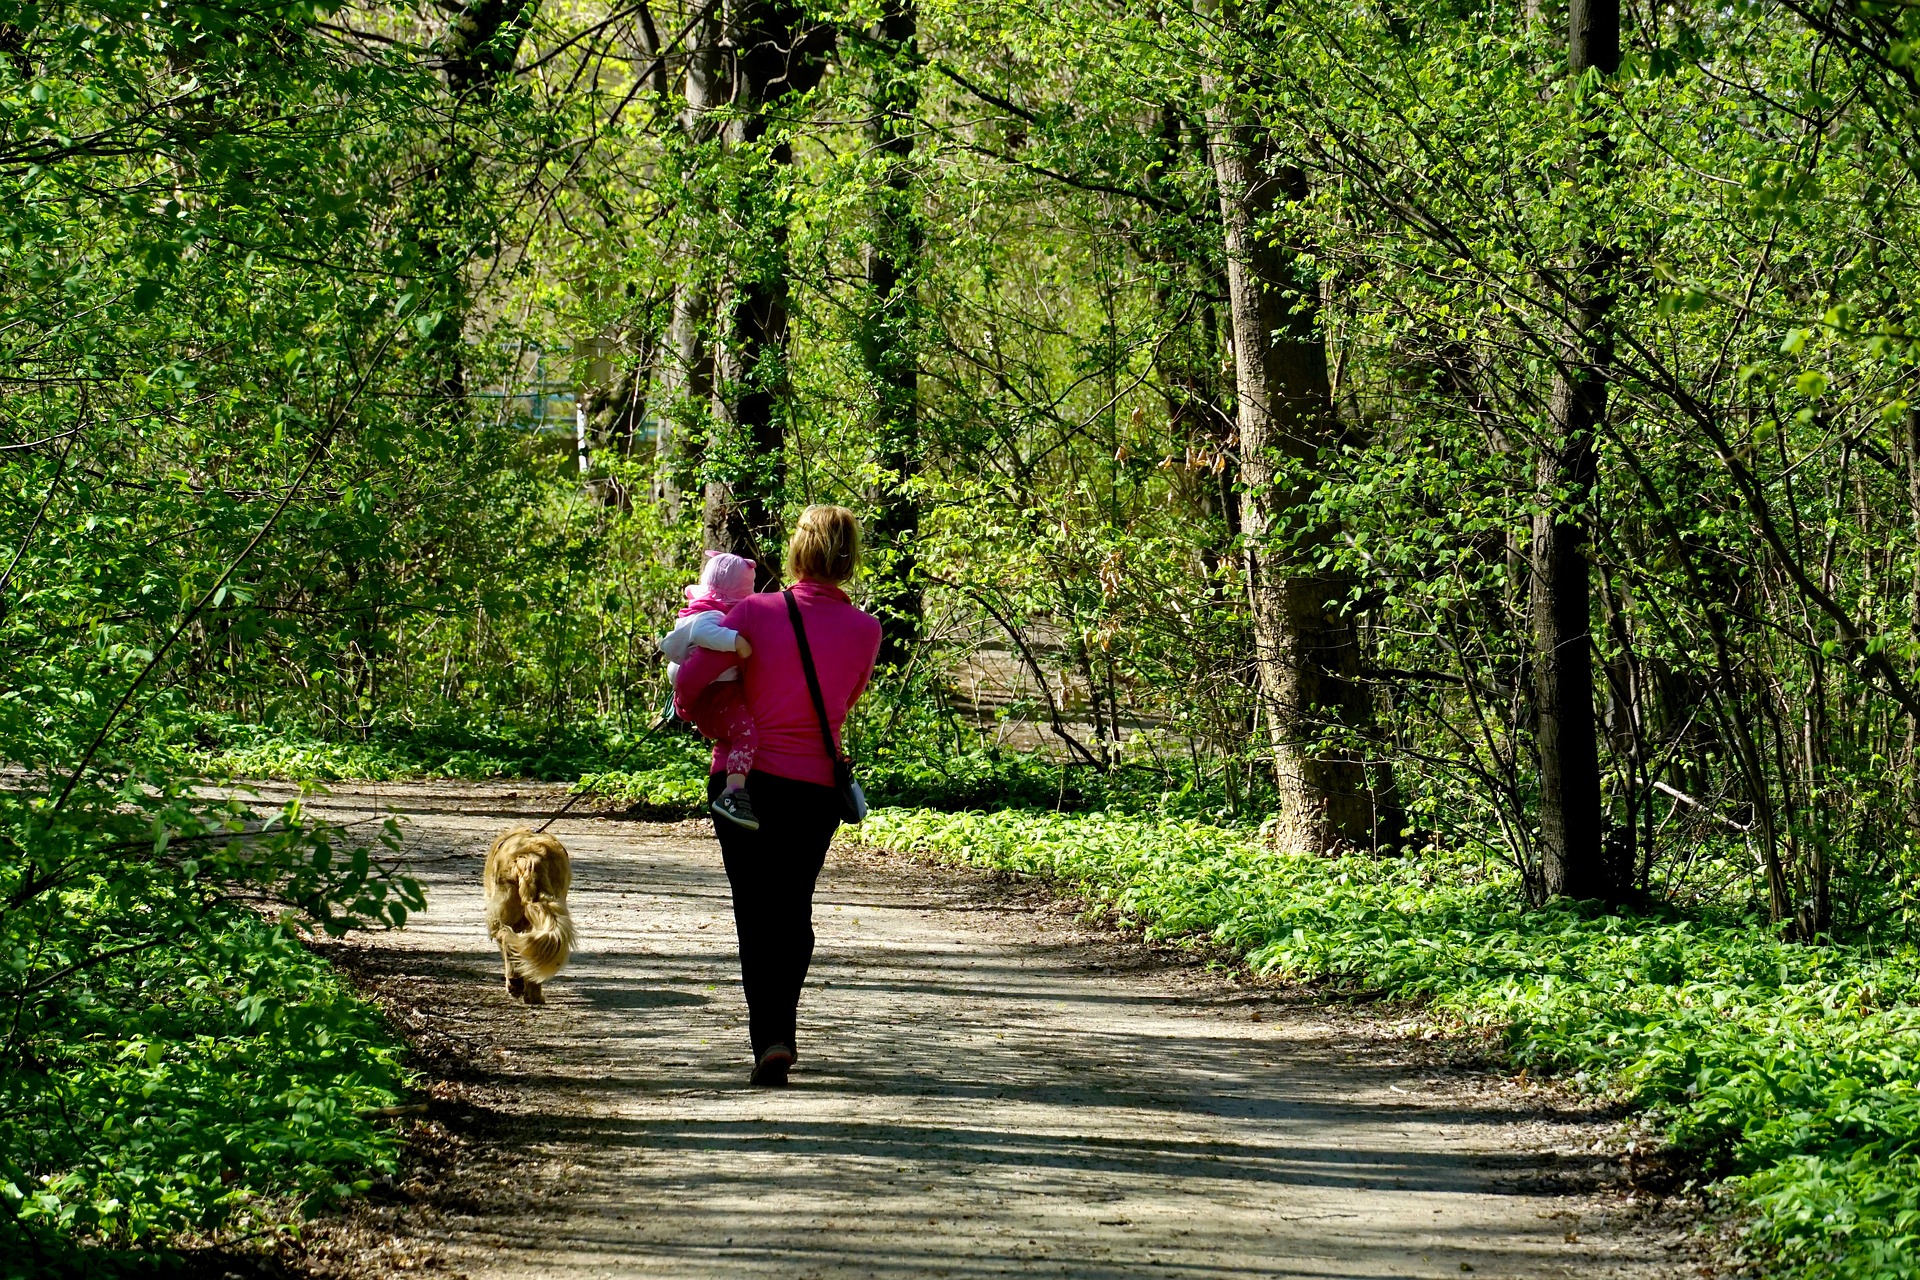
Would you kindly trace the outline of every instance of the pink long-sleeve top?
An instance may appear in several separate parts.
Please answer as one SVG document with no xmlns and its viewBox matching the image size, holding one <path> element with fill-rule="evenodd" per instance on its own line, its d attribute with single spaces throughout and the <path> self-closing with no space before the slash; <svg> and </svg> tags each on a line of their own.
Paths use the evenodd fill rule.
<svg viewBox="0 0 1920 1280">
<path fill-rule="evenodd" d="M 754 765 L 757 770 L 795 780 L 832 786 L 833 765 L 822 741 L 785 599 L 778 591 L 750 596 L 728 612 L 724 625 L 749 640 L 753 655 L 741 664 L 744 698 L 758 730 L 759 742 Z M 836 747 L 845 717 L 867 688 L 881 641 L 880 621 L 853 605 L 845 593 L 833 585 L 804 580 L 792 587 L 800 608 Z M 695 648 L 675 675 L 675 691 L 681 703 L 691 703 L 723 672 L 739 661 L 733 654 Z M 718 773 L 725 765 L 717 745 L 713 768 Z"/>
</svg>

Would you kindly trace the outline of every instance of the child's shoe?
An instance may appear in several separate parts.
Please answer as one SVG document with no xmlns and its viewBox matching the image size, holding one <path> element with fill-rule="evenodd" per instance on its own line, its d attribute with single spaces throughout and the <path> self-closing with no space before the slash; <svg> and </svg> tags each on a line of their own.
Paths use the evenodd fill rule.
<svg viewBox="0 0 1920 1280">
<path fill-rule="evenodd" d="M 726 791 L 711 804 L 710 808 L 713 813 L 732 822 L 745 830 L 756 831 L 761 827 L 747 792 L 743 789 L 737 788 Z"/>
</svg>

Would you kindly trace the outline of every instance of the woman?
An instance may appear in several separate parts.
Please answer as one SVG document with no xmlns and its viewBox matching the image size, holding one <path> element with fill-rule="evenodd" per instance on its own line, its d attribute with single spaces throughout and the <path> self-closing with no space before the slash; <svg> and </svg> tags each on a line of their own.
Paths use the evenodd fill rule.
<svg viewBox="0 0 1920 1280">
<path fill-rule="evenodd" d="M 744 698 L 758 733 L 758 748 L 746 785 L 760 826 L 753 830 L 716 817 L 715 824 L 732 893 L 754 1062 L 752 1083 L 783 1086 L 796 1055 L 796 1009 L 815 943 L 810 916 L 815 883 L 843 810 L 834 772 L 805 676 L 786 593 L 769 592 L 748 597 L 729 611 L 723 624 L 750 642 L 751 658 L 741 666 Z M 786 569 L 816 670 L 836 751 L 842 723 L 867 686 L 880 645 L 879 620 L 853 606 L 842 588 L 858 566 L 860 530 L 855 516 L 842 506 L 811 506 L 803 513 L 787 548 Z M 687 706 L 736 659 L 732 654 L 694 649 L 674 679 L 678 700 Z M 710 802 L 724 791 L 725 763 L 716 752 L 708 793 Z"/>
</svg>

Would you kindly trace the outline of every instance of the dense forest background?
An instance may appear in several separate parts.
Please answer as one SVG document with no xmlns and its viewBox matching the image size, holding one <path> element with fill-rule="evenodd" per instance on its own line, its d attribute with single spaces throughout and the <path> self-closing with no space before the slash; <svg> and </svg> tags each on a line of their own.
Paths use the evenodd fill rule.
<svg viewBox="0 0 1920 1280">
<path fill-rule="evenodd" d="M 1731 1158 L 1731 1112 L 1698 1144 L 1725 1173 L 1833 1161 L 1757 1187 L 1760 1256 L 1913 1275 L 1916 1145 L 1909 960 L 1920 903 L 1920 398 L 1915 398 L 1920 9 L 1879 0 L 1688 3 L 1014 3 L 980 0 L 582 4 L 0 3 L 0 750 L 11 768 L 0 835 L 0 982 L 8 1009 L 5 1210 L 10 1227 L 129 1240 L 231 1215 L 255 1172 L 298 1167 L 300 1195 L 344 1192 L 340 1169 L 386 1150 L 349 1101 L 255 1114 L 221 1152 L 190 1152 L 196 1115 L 253 1106 L 217 1060 L 178 1063 L 156 1046 L 227 1018 L 234 1053 L 296 1094 L 324 1067 L 369 1098 L 401 1088 L 397 1062 L 333 978 L 246 903 L 268 893 L 328 929 L 402 922 L 418 894 L 371 845 L 194 789 L 219 771 L 529 771 L 684 804 L 698 778 L 688 740 L 654 730 L 665 692 L 655 645 L 706 547 L 755 556 L 771 585 L 787 521 L 808 501 L 855 506 L 872 534 L 862 598 L 886 620 L 885 672 L 853 735 L 881 797 L 921 809 L 1039 808 L 1254 828 L 1279 855 L 1393 855 L 1364 874 L 1473 886 L 1491 921 L 1711 921 L 1771 991 L 1873 1021 L 1831 1113 Z M 140 1143 L 139 1089 L 199 1099 Z M 201 1003 L 143 1004 L 153 970 L 173 974 Z M 117 1121 L 74 1125 L 74 1099 L 113 1096 Z M 246 1002 L 272 981 L 302 997 Z"/>
</svg>

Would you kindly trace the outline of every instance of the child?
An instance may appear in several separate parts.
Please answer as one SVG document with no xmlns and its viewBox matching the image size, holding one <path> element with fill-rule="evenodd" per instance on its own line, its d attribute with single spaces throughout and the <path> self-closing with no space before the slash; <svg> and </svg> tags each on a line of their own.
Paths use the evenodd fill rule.
<svg viewBox="0 0 1920 1280">
<path fill-rule="evenodd" d="M 752 656 L 749 640 L 721 624 L 727 611 L 754 592 L 755 563 L 733 554 L 709 552 L 698 582 L 685 588 L 686 603 L 673 630 L 657 643 L 669 660 L 669 679 L 694 647 L 732 653 L 743 660 Z M 727 771 L 725 790 L 710 808 L 717 815 L 751 831 L 760 827 L 745 786 L 756 749 L 756 726 L 744 700 L 738 665 L 720 674 L 691 706 L 675 706 L 678 713 L 707 737 L 723 745 Z"/>
</svg>

